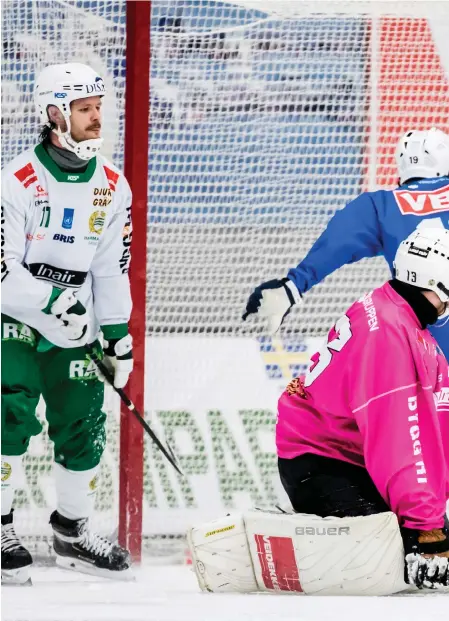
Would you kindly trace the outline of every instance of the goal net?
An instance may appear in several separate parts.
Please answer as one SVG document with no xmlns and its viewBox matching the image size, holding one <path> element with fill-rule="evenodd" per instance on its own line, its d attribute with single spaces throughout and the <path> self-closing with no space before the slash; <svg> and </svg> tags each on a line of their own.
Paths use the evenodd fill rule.
<svg viewBox="0 0 449 621">
<path fill-rule="evenodd" d="M 449 127 L 449 12 L 447 2 L 277 1 L 151 0 L 151 47 L 138 50 L 150 65 L 150 97 L 149 166 L 138 173 L 148 182 L 146 307 L 134 310 L 145 315 L 145 414 L 152 427 L 170 442 L 186 475 L 182 479 L 145 438 L 144 456 L 126 457 L 134 470 L 143 472 L 143 492 L 134 505 L 141 514 L 143 543 L 178 540 L 189 524 L 239 507 L 276 504 L 284 500 L 278 481 L 273 436 L 277 396 L 290 379 L 306 369 L 308 358 L 333 321 L 363 292 L 381 283 L 388 275 L 385 262 L 378 257 L 345 267 L 307 294 L 278 337 L 270 338 L 257 323 L 242 324 L 241 315 L 251 288 L 265 280 L 282 276 L 301 260 L 335 211 L 363 191 L 392 186 L 397 182 L 393 154 L 399 136 L 409 128 Z M 2 157 L 4 163 L 37 142 L 39 126 L 32 99 L 34 80 L 41 69 L 50 63 L 75 61 L 88 63 L 104 76 L 108 92 L 104 100 L 104 154 L 122 168 L 134 145 L 124 140 L 131 113 L 125 114 L 127 4 L 143 4 L 108 0 L 2 0 Z M 16 497 L 17 532 L 36 541 L 46 541 L 48 516 L 55 502 L 51 476 L 52 448 L 46 433 L 34 439 L 24 462 L 24 478 Z M 95 524 L 105 533 L 115 532 L 119 518 L 120 425 L 128 424 L 113 394 L 104 401 L 108 414 L 108 441 L 97 498 Z"/>
</svg>

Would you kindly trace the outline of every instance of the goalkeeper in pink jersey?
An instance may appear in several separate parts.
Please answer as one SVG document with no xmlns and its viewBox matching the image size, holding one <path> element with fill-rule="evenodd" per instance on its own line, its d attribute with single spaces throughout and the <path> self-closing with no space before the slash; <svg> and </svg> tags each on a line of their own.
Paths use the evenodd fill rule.
<svg viewBox="0 0 449 621">
<path fill-rule="evenodd" d="M 449 371 L 447 361 L 427 328 L 449 312 L 449 230 L 430 228 L 413 234 L 400 244 L 395 259 L 395 278 L 358 300 L 332 327 L 321 350 L 313 355 L 305 377 L 293 380 L 279 400 L 276 440 L 281 481 L 296 512 L 336 517 L 369 515 L 391 510 L 397 515 L 404 544 L 406 582 L 420 586 L 449 585 L 449 524 L 446 514 L 446 504 L 449 497 Z"/>
</svg>

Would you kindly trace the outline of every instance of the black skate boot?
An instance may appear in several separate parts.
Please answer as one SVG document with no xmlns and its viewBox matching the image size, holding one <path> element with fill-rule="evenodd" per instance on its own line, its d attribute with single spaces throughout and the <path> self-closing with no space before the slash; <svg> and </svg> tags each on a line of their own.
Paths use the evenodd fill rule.
<svg viewBox="0 0 449 621">
<path fill-rule="evenodd" d="M 134 579 L 130 568 L 132 562 L 129 552 L 121 547 L 96 533 L 89 530 L 87 518 L 71 520 L 54 511 L 50 517 L 50 523 L 53 529 L 53 545 L 56 555 L 56 564 L 61 567 L 75 571 L 114 579 L 125 580 Z"/>
<path fill-rule="evenodd" d="M 29 576 L 29 568 L 33 561 L 31 556 L 27 549 L 22 546 L 15 532 L 13 522 L 13 510 L 9 514 L 1 516 L 1 576 L 2 584 L 19 585 L 31 585 L 31 580 Z"/>
</svg>

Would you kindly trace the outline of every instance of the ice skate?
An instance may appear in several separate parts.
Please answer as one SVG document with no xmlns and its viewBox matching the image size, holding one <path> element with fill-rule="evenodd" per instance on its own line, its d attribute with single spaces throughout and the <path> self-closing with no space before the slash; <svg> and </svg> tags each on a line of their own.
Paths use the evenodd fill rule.
<svg viewBox="0 0 449 621">
<path fill-rule="evenodd" d="M 30 553 L 20 542 L 14 530 L 13 517 L 13 510 L 10 513 L 1 517 L 1 576 L 2 584 L 9 585 L 21 585 L 19 586 L 31 585 L 31 580 L 29 576 L 29 568 L 33 561 Z"/>
<path fill-rule="evenodd" d="M 71 570 L 118 580 L 133 580 L 133 575 L 130 568 L 132 561 L 128 551 L 89 529 L 87 518 L 71 520 L 54 511 L 49 519 L 54 532 L 53 545 L 56 556 L 56 564 L 60 567 Z"/>
</svg>

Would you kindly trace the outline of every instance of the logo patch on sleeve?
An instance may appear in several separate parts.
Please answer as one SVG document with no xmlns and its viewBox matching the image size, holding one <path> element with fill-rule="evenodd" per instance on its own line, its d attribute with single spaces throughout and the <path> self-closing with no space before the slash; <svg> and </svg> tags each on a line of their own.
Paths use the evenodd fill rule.
<svg viewBox="0 0 449 621">
<path fill-rule="evenodd" d="M 104 169 L 111 191 L 115 191 L 116 189 L 116 185 L 118 181 L 119 177 L 119 174 L 115 172 L 106 166 L 104 166 Z"/>
<path fill-rule="evenodd" d="M 22 168 L 14 173 L 14 176 L 23 184 L 24 188 L 28 188 L 31 184 L 37 181 L 37 177 L 33 167 L 31 163 L 28 163 Z"/>
</svg>

